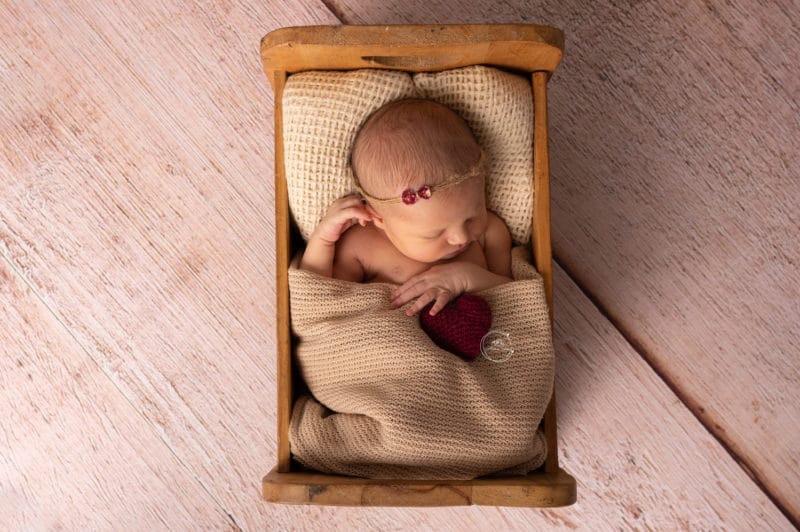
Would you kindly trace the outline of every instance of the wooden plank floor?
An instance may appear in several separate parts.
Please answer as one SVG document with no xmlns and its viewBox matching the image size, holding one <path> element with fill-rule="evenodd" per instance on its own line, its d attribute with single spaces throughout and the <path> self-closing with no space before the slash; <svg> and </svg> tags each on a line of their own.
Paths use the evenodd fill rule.
<svg viewBox="0 0 800 532">
<path fill-rule="evenodd" d="M 29 2 L 0 5 L 0 382 L 0 529 L 74 528 L 280 529 L 310 527 L 324 521 L 340 529 L 485 528 L 790 529 L 800 521 L 800 443 L 798 218 L 793 203 L 798 193 L 800 32 L 789 2 L 753 9 L 733 2 L 683 6 L 654 3 L 631 8 L 546 1 L 534 11 L 518 0 L 489 8 L 483 3 L 327 1 L 236 2 L 158 3 Z M 550 84 L 551 114 L 560 449 L 564 466 L 579 479 L 579 501 L 574 507 L 544 511 L 500 508 L 366 509 L 269 506 L 259 500 L 260 478 L 275 462 L 275 397 L 272 172 L 272 94 L 260 68 L 257 42 L 268 30 L 288 25 L 341 23 L 540 21 L 564 28 L 567 35 L 566 59 Z"/>
</svg>

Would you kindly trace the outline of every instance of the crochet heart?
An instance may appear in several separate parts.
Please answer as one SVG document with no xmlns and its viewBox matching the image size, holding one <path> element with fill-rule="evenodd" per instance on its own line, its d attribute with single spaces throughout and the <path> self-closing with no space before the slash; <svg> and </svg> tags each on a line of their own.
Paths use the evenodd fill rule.
<svg viewBox="0 0 800 532">
<path fill-rule="evenodd" d="M 464 294 L 452 301 L 433 317 L 429 313 L 433 303 L 425 307 L 420 314 L 420 326 L 438 346 L 455 354 L 468 361 L 473 360 L 481 354 L 481 340 L 491 327 L 492 319 L 490 306 L 486 300 L 473 294 Z"/>
</svg>

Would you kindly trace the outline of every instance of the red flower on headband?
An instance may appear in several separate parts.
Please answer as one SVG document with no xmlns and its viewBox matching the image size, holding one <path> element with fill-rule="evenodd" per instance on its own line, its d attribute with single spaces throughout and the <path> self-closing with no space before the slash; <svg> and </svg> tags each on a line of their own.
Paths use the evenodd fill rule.
<svg viewBox="0 0 800 532">
<path fill-rule="evenodd" d="M 427 185 L 424 185 L 416 191 L 410 188 L 403 191 L 402 196 L 402 200 L 404 204 L 410 205 L 416 203 L 418 198 L 427 199 L 431 198 L 432 192 L 431 187 Z"/>
</svg>

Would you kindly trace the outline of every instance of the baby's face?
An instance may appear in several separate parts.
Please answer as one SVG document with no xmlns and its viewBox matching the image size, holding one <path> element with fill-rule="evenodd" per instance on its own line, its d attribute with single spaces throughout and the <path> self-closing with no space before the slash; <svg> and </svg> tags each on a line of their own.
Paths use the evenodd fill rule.
<svg viewBox="0 0 800 532">
<path fill-rule="evenodd" d="M 435 194 L 429 199 L 419 199 L 414 205 L 396 204 L 382 209 L 382 220 L 374 220 L 375 225 L 382 229 L 393 244 L 403 255 L 420 262 L 429 263 L 454 258 L 467 249 L 471 243 L 485 233 L 488 222 L 484 191 L 483 179 L 476 177 L 454 187 L 446 193 Z"/>
</svg>

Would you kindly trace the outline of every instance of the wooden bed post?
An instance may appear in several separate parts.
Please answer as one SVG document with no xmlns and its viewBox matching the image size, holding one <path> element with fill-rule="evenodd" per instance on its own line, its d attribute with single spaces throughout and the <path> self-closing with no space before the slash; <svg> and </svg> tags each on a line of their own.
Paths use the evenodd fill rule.
<svg viewBox="0 0 800 532">
<path fill-rule="evenodd" d="M 277 468 L 279 472 L 286 473 L 290 472 L 290 457 L 289 428 L 291 412 L 292 386 L 291 341 L 290 331 L 288 273 L 290 246 L 290 230 L 288 206 L 288 195 L 284 164 L 282 94 L 287 76 L 285 71 L 276 71 L 272 80 L 274 92 L 275 180 L 276 289 L 277 365 L 277 451 L 278 457 Z"/>
<path fill-rule="evenodd" d="M 534 136 L 533 159 L 534 203 L 533 208 L 532 247 L 536 266 L 543 279 L 550 318 L 551 330 L 553 326 L 553 281 L 551 235 L 549 167 L 547 110 L 547 98 L 546 93 L 548 73 L 544 71 L 532 72 L 532 85 L 534 105 Z M 558 460 L 555 388 L 554 384 L 553 394 L 544 416 L 544 427 L 547 440 L 548 450 L 545 466 L 545 472 L 554 473 L 559 470 Z"/>
</svg>

